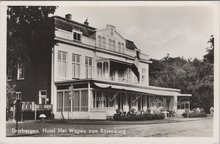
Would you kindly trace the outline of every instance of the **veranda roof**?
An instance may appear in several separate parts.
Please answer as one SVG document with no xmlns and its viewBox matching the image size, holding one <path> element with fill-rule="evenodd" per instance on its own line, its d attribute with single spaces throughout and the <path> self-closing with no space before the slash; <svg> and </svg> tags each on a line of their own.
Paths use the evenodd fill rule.
<svg viewBox="0 0 220 144">
<path fill-rule="evenodd" d="M 60 81 L 55 83 L 58 85 L 64 85 L 75 84 L 90 83 L 99 88 L 106 89 L 111 89 L 122 90 L 130 92 L 134 92 L 148 94 L 156 95 L 161 96 L 191 96 L 191 94 L 181 94 L 181 93 L 180 89 L 167 88 L 161 87 L 150 86 L 146 86 L 138 84 L 130 84 L 122 82 L 106 81 L 102 80 L 90 79 L 86 79 L 82 80 L 78 80 Z"/>
</svg>

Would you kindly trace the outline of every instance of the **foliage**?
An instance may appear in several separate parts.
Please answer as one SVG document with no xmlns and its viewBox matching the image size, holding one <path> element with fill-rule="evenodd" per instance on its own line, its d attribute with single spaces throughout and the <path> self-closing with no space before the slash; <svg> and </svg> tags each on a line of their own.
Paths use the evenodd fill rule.
<svg viewBox="0 0 220 144">
<path fill-rule="evenodd" d="M 149 120 L 153 120 L 164 119 L 165 118 L 164 114 L 143 114 L 137 115 L 133 114 L 129 115 L 125 115 L 115 114 L 113 117 L 114 120 L 119 121 L 138 121 Z"/>
<path fill-rule="evenodd" d="M 164 87 L 181 89 L 182 94 L 183 93 L 188 93 L 192 94 L 192 97 L 190 97 L 191 104 L 191 108 L 195 108 L 197 107 L 204 108 L 206 112 L 209 112 L 209 107 L 213 106 L 214 100 L 214 95 L 213 91 L 214 83 L 214 70 L 213 61 L 210 59 L 214 59 L 214 43 L 209 49 L 207 54 L 205 55 L 203 60 L 200 60 L 196 58 L 192 60 L 191 58 L 187 60 L 183 58 L 179 57 L 175 57 L 175 58 L 169 56 L 169 55 L 160 60 L 152 59 L 150 60 L 154 63 L 150 66 L 149 71 L 150 79 L 149 81 L 150 85 Z"/>
<path fill-rule="evenodd" d="M 7 82 L 6 89 L 6 97 L 7 95 L 6 104 L 6 118 L 7 120 L 10 116 L 11 112 L 10 111 L 10 106 L 11 108 L 14 104 L 13 101 L 14 103 L 16 96 L 15 98 L 15 93 L 14 86 L 10 86 Z"/>
<path fill-rule="evenodd" d="M 207 117 L 207 114 L 204 112 L 191 112 L 193 113 L 189 113 L 189 118 L 202 117 Z M 186 118 L 187 116 L 187 112 L 186 114 L 185 112 L 181 115 Z"/>
<path fill-rule="evenodd" d="M 37 64 L 45 58 L 51 59 L 50 57 L 51 49 L 54 45 L 54 22 L 50 15 L 54 13 L 56 9 L 56 6 L 9 6 L 7 10 L 7 69 L 11 69 L 12 72 L 15 68 L 16 70 L 17 63 L 21 61 L 24 62 L 28 61 L 33 63 Z M 11 83 L 7 83 L 7 113 L 10 107 L 10 106 L 14 100 L 14 86 L 10 86 Z"/>
<path fill-rule="evenodd" d="M 54 34 L 54 24 L 53 19 L 49 16 L 55 12 L 56 6 L 9 6 L 7 10 L 7 58 L 8 66 L 15 66 L 18 61 L 24 61 L 28 60 L 29 56 L 36 58 L 37 58 L 41 55 L 43 50 L 47 49 L 49 51 L 52 46 L 54 46 L 54 40 L 53 42 Z"/>
</svg>

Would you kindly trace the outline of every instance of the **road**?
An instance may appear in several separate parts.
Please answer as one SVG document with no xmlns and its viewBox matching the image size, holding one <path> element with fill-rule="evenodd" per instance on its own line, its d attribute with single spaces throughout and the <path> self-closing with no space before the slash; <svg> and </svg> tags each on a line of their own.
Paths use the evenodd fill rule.
<svg viewBox="0 0 220 144">
<path fill-rule="evenodd" d="M 121 125 L 117 124 L 117 125 L 112 124 L 108 125 L 95 125 L 85 124 L 87 125 L 79 124 L 65 124 L 43 123 L 23 123 L 19 124 L 19 136 L 23 136 L 46 137 L 213 137 L 213 120 L 212 116 L 207 118 L 203 118 L 194 120 L 177 122 L 153 124 L 136 124 L 132 125 L 132 124 L 127 125 L 125 124 Z M 7 123 L 7 130 L 6 132 L 7 136 L 16 136 L 13 132 L 16 123 Z"/>
</svg>

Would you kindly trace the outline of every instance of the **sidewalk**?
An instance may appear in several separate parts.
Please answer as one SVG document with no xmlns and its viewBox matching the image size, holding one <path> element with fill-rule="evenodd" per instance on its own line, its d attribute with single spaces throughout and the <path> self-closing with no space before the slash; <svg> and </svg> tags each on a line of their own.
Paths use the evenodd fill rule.
<svg viewBox="0 0 220 144">
<path fill-rule="evenodd" d="M 212 118 L 213 116 L 208 115 L 207 117 L 193 118 L 174 117 L 169 117 L 165 119 L 159 120 L 154 120 L 136 121 L 123 121 L 105 120 L 93 120 L 83 119 L 65 120 L 56 120 L 58 119 L 50 120 L 45 120 L 44 124 L 65 124 L 82 125 L 135 125 L 158 124 L 171 123 L 180 122 L 193 121 L 203 119 Z M 35 123 L 35 120 L 26 120 L 18 123 Z M 16 123 L 13 121 L 7 121 L 7 123 Z M 38 119 L 36 123 L 42 123 Z"/>
</svg>

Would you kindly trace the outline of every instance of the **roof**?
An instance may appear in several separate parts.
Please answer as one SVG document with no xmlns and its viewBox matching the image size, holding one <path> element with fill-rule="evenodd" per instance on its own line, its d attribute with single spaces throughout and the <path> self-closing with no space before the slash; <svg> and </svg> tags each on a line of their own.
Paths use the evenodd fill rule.
<svg viewBox="0 0 220 144">
<path fill-rule="evenodd" d="M 63 17 L 58 16 L 54 16 L 55 20 L 55 25 L 57 28 L 62 29 L 67 31 L 72 32 L 72 29 L 75 29 L 83 33 L 82 34 L 82 35 L 88 37 L 95 39 L 95 36 L 96 28 L 89 26 L 86 25 L 72 20 L 67 19 Z"/>
<path fill-rule="evenodd" d="M 134 42 L 126 39 L 126 48 L 131 50 L 138 49 L 134 43 Z"/>
<path fill-rule="evenodd" d="M 182 96 L 192 96 L 189 94 L 182 94 L 180 93 L 180 89 L 167 88 L 151 86 L 145 86 L 137 84 L 131 84 L 119 82 L 110 81 L 106 81 L 94 79 L 83 79 L 81 80 L 72 80 L 62 81 L 54 82 L 58 85 L 78 84 L 87 83 L 89 82 L 94 84 L 94 86 L 101 88 L 109 88 L 121 90 L 125 90 L 127 91 L 141 93 L 153 95 L 166 96 L 175 96 L 173 95 Z"/>
</svg>

